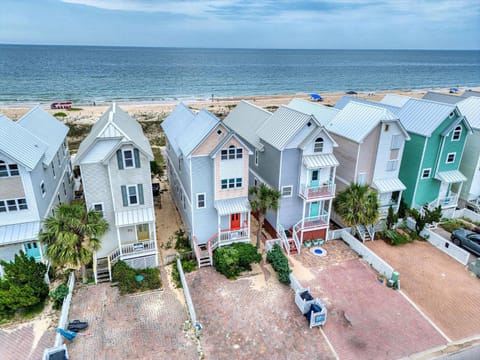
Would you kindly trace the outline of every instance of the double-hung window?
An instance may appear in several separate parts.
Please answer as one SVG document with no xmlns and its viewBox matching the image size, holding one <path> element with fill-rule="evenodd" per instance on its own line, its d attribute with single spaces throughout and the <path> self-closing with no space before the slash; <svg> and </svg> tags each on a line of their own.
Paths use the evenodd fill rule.
<svg viewBox="0 0 480 360">
<path fill-rule="evenodd" d="M 118 167 L 119 169 L 140 168 L 140 154 L 138 149 L 136 148 L 124 148 L 126 149 L 121 149 L 117 150 L 117 157 Z"/>
<path fill-rule="evenodd" d="M 206 203 L 205 198 L 206 194 L 204 193 L 198 193 L 197 196 L 197 209 L 201 209 L 206 207 Z"/>
<path fill-rule="evenodd" d="M 121 186 L 121 187 L 123 206 L 142 205 L 144 204 L 144 197 L 143 186 L 142 184 L 139 184 L 135 185 L 125 185 Z"/>
</svg>

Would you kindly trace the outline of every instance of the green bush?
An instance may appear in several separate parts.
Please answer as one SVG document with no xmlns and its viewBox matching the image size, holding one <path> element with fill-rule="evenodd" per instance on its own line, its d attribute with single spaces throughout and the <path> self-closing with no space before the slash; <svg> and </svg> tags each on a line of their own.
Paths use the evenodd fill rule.
<svg viewBox="0 0 480 360">
<path fill-rule="evenodd" d="M 175 245 L 175 249 L 182 251 L 191 251 L 190 241 L 189 238 L 181 228 L 174 233 L 176 240 Z"/>
<path fill-rule="evenodd" d="M 54 300 L 53 308 L 58 310 L 62 306 L 64 298 L 68 295 L 69 291 L 69 290 L 68 286 L 64 284 L 60 284 L 54 291 L 50 292 L 49 296 Z"/>
<path fill-rule="evenodd" d="M 385 229 L 383 232 L 382 236 L 386 242 L 390 244 L 391 245 L 399 245 L 407 243 L 411 241 L 408 235 L 399 233 L 398 231 L 394 230 Z"/>
<path fill-rule="evenodd" d="M 172 278 L 176 287 L 178 288 L 182 288 L 183 287 L 180 279 L 179 271 L 178 273 L 177 261 L 176 260 L 173 264 L 172 274 Z M 188 273 L 194 271 L 196 268 L 196 262 L 193 260 L 182 260 L 181 262 L 184 273 Z"/>
<path fill-rule="evenodd" d="M 67 116 L 67 114 L 63 112 L 55 112 L 57 113 L 53 114 L 53 116 L 59 118 L 57 117 L 62 117 L 62 118 Z"/>
<path fill-rule="evenodd" d="M 113 266 L 112 278 L 114 282 L 117 282 L 121 294 L 135 293 L 136 292 L 156 289 L 161 287 L 161 282 L 159 270 L 158 268 L 135 269 L 129 266 L 124 261 L 119 261 Z M 140 275 L 144 278 L 140 282 L 136 280 L 136 275 Z"/>
<path fill-rule="evenodd" d="M 242 271 L 251 270 L 251 264 L 260 262 L 262 257 L 257 251 L 256 247 L 250 244 L 244 243 L 235 243 L 231 245 L 219 248 L 214 252 L 213 259 L 213 264 L 216 270 L 226 276 L 227 278 L 232 279 L 236 278 Z"/>
<path fill-rule="evenodd" d="M 454 219 L 449 219 L 444 222 L 440 223 L 440 226 L 445 230 L 451 233 L 456 230 L 460 228 L 470 228 L 470 226 L 464 222 L 460 220 Z"/>
<path fill-rule="evenodd" d="M 267 253 L 267 261 L 272 265 L 273 269 L 277 272 L 278 278 L 280 282 L 288 285 L 290 282 L 289 274 L 292 272 L 288 265 L 288 260 L 281 248 L 278 244 L 274 244 L 273 249 Z"/>
</svg>

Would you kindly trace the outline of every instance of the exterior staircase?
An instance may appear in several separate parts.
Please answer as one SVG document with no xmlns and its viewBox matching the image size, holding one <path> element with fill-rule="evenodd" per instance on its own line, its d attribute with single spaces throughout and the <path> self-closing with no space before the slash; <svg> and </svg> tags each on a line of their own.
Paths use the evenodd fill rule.
<svg viewBox="0 0 480 360">
<path fill-rule="evenodd" d="M 199 268 L 212 265 L 212 261 L 208 247 L 208 244 L 200 244 L 202 245 L 198 245 L 199 251 L 199 255 L 200 255 L 197 260 Z"/>
<path fill-rule="evenodd" d="M 289 251 L 290 255 L 297 254 L 298 254 L 298 250 L 295 242 L 293 238 L 289 238 L 287 239 L 289 246 Z"/>
<path fill-rule="evenodd" d="M 374 226 L 370 226 L 358 225 L 356 227 L 357 232 L 359 235 L 362 241 L 362 242 L 369 241 L 373 241 L 374 239 L 375 230 Z"/>
<path fill-rule="evenodd" d="M 104 258 L 98 258 L 97 261 L 97 283 L 108 282 L 110 281 L 110 273 L 108 265 L 108 261 L 107 257 L 102 257 Z"/>
</svg>

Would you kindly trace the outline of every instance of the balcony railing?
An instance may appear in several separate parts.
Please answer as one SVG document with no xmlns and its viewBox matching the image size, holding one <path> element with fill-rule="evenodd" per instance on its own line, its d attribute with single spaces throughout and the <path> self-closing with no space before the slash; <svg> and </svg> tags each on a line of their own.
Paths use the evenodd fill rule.
<svg viewBox="0 0 480 360">
<path fill-rule="evenodd" d="M 112 265 L 119 260 L 124 257 L 133 257 L 147 253 L 151 253 L 156 251 L 156 244 L 155 240 L 147 240 L 149 241 L 138 242 L 127 244 L 122 245 L 121 252 L 119 248 L 115 249 L 109 256 L 109 260 Z"/>
<path fill-rule="evenodd" d="M 441 205 L 443 207 L 452 207 L 457 205 L 458 199 L 458 194 L 453 192 L 450 192 L 449 196 L 441 197 L 439 199 L 439 205 Z"/>
<path fill-rule="evenodd" d="M 249 239 L 249 230 L 248 225 L 247 227 L 243 227 L 238 229 L 232 230 L 229 229 L 220 231 L 219 241 L 219 245 L 222 245 L 246 239 Z"/>
<path fill-rule="evenodd" d="M 399 204 L 397 203 L 393 203 L 393 202 L 388 204 L 382 205 L 380 205 L 378 210 L 379 210 L 380 219 L 381 218 L 386 218 L 388 215 L 388 210 L 390 206 L 395 210 L 396 209 L 397 209 Z"/>
<path fill-rule="evenodd" d="M 313 230 L 317 228 L 324 228 L 324 227 L 329 225 L 329 215 L 326 211 L 324 213 L 318 216 L 305 218 L 303 222 L 301 220 L 296 224 L 294 226 L 294 232 L 297 232 L 303 230 Z"/>
<path fill-rule="evenodd" d="M 299 195 L 306 199 L 311 199 L 327 197 L 331 197 L 335 196 L 335 183 L 330 183 L 332 184 L 328 184 L 317 186 L 313 186 L 305 184 L 301 184 L 300 189 Z"/>
</svg>

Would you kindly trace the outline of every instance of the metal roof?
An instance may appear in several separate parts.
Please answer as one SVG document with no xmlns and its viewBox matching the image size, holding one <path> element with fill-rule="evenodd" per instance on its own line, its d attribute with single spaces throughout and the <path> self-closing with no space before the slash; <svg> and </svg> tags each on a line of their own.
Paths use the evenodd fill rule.
<svg viewBox="0 0 480 360">
<path fill-rule="evenodd" d="M 389 105 L 397 107 L 402 107 L 410 98 L 410 97 L 402 95 L 394 94 L 386 94 L 380 102 L 383 104 Z"/>
<path fill-rule="evenodd" d="M 406 190 L 406 186 L 397 178 L 392 178 L 390 179 L 386 179 L 374 180 L 372 186 L 380 193 L 385 193 L 397 191 L 402 191 Z"/>
<path fill-rule="evenodd" d="M 332 118 L 339 112 L 339 110 L 331 107 L 325 106 L 321 104 L 317 104 L 303 99 L 299 99 L 295 98 L 288 105 L 288 107 L 305 113 L 313 115 L 320 125 L 324 126 L 329 123 Z"/>
<path fill-rule="evenodd" d="M 343 109 L 348 103 L 353 102 L 359 103 L 362 104 L 370 105 L 383 108 L 389 111 L 393 114 L 397 116 L 398 116 L 398 112 L 400 111 L 400 107 L 395 106 L 383 103 L 376 102 L 368 100 L 351 97 L 347 96 L 343 96 L 335 105 L 336 110 L 337 109 Z"/>
<path fill-rule="evenodd" d="M 414 99 L 412 98 L 401 108 L 398 114 L 401 122 L 406 129 L 410 132 L 429 137 L 445 120 L 456 109 L 455 105 L 442 103 L 421 99 Z"/>
<path fill-rule="evenodd" d="M 2 245 L 21 242 L 38 239 L 38 235 L 40 230 L 41 221 L 37 221 L 33 222 L 27 222 L 14 224 L 4 225 L 0 226 L 0 244 Z"/>
<path fill-rule="evenodd" d="M 480 97 L 469 97 L 456 104 L 462 114 L 466 117 L 472 128 L 480 129 Z"/>
<path fill-rule="evenodd" d="M 13 160 L 21 164 L 30 170 L 33 170 L 42 159 L 47 151 L 48 145 L 30 131 L 4 116 L 0 115 L 0 151 Z"/>
<path fill-rule="evenodd" d="M 110 152 L 117 146 L 120 141 L 119 139 L 101 139 L 96 142 L 96 144 L 86 153 L 81 162 L 82 164 L 91 163 L 97 163 L 103 161 Z"/>
<path fill-rule="evenodd" d="M 23 116 L 17 123 L 32 133 L 43 141 L 48 145 L 44 160 L 43 160 L 45 164 L 49 165 L 52 160 L 55 156 L 58 150 L 62 145 L 70 128 L 62 123 L 38 106 L 37 106 Z"/>
<path fill-rule="evenodd" d="M 186 128 L 184 128 L 181 134 L 177 135 L 176 140 L 180 149 L 184 156 L 188 156 L 204 139 L 213 129 L 219 123 L 219 119 L 217 118 L 211 113 L 204 109 L 202 109 L 194 118 Z"/>
<path fill-rule="evenodd" d="M 448 183 L 454 183 L 463 182 L 467 180 L 467 178 L 458 170 L 452 170 L 450 171 L 438 172 L 435 178 L 443 182 Z"/>
<path fill-rule="evenodd" d="M 250 205 L 247 197 L 237 198 L 221 200 L 215 201 L 214 205 L 217 210 L 219 216 L 250 211 Z"/>
<path fill-rule="evenodd" d="M 227 116 L 223 121 L 227 126 L 252 145 L 258 149 L 262 150 L 263 146 L 260 141 L 257 131 L 272 114 L 272 113 L 261 108 L 246 101 L 242 100 L 238 104 Z"/>
<path fill-rule="evenodd" d="M 304 125 L 311 121 L 319 125 L 313 116 L 291 108 L 281 105 L 264 123 L 258 130 L 257 133 L 261 140 L 268 143 L 279 150 L 282 150 Z"/>
<path fill-rule="evenodd" d="M 322 168 L 329 167 L 335 167 L 339 165 L 339 163 L 335 156 L 331 153 L 324 153 L 326 154 L 307 155 L 303 156 L 303 163 L 306 167 L 308 169 Z"/>
<path fill-rule="evenodd" d="M 466 98 L 473 96 L 478 97 L 480 97 L 480 91 L 467 90 L 460 96 Z"/>
<path fill-rule="evenodd" d="M 375 106 L 354 101 L 350 101 L 345 106 L 331 121 L 327 126 L 327 130 L 331 132 L 356 142 L 361 143 L 365 138 L 379 123 L 387 121 L 398 121 L 397 117 L 389 111 L 383 107 Z"/>
<path fill-rule="evenodd" d="M 177 138 L 188 126 L 195 117 L 195 113 L 190 110 L 185 104 L 181 103 L 174 108 L 174 109 L 169 115 L 162 123 L 161 125 L 170 144 L 170 145 L 178 156 L 180 152 L 180 149 L 177 143 Z"/>
<path fill-rule="evenodd" d="M 115 223 L 117 227 L 126 226 L 145 223 L 153 222 L 155 218 L 154 211 L 153 207 L 137 207 L 137 208 L 121 211 L 115 211 Z"/>
<path fill-rule="evenodd" d="M 428 100 L 444 103 L 449 104 L 455 104 L 462 100 L 462 97 L 455 95 L 446 94 L 429 91 L 421 98 Z"/>
</svg>

